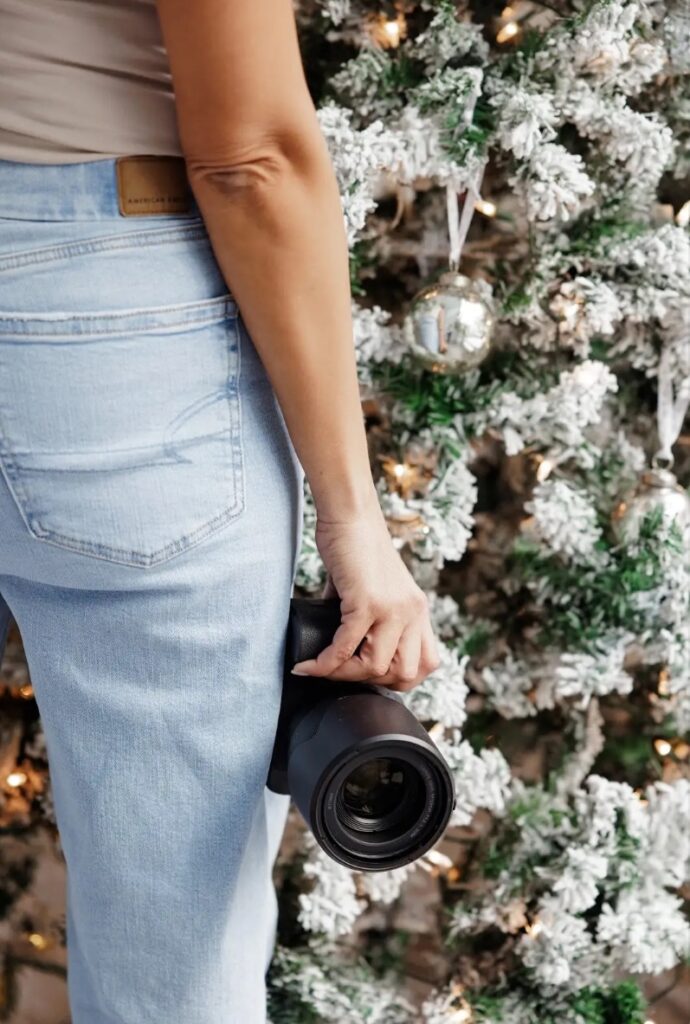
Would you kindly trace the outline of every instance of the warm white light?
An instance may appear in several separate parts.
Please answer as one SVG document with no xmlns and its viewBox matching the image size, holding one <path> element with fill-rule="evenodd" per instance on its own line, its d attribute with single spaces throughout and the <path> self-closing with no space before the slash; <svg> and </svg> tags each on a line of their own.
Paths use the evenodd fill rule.
<svg viewBox="0 0 690 1024">
<path fill-rule="evenodd" d="M 407 33 L 407 26 L 404 14 L 400 13 L 396 18 L 388 17 L 381 13 L 368 18 L 370 33 L 377 44 L 385 48 L 398 46 Z"/>
<path fill-rule="evenodd" d="M 404 476 L 406 472 L 407 468 L 404 463 L 397 463 L 394 468 L 393 472 L 396 478 L 400 478 Z"/>
<path fill-rule="evenodd" d="M 679 210 L 676 216 L 676 223 L 682 227 L 687 227 L 690 223 L 690 199 Z"/>
<path fill-rule="evenodd" d="M 541 921 L 537 919 L 532 923 L 526 926 L 526 931 L 528 935 L 532 938 L 536 938 L 543 929 L 543 925 Z"/>
<path fill-rule="evenodd" d="M 23 771 L 13 771 L 6 777 L 6 781 L 9 786 L 18 787 L 22 785 L 27 781 L 28 777 Z"/>
<path fill-rule="evenodd" d="M 550 475 L 554 467 L 553 461 L 547 458 L 543 458 L 539 464 L 536 475 L 539 482 L 544 482 Z"/>
<path fill-rule="evenodd" d="M 453 866 L 453 862 L 451 858 L 437 850 L 431 849 L 425 855 L 428 861 L 437 866 L 447 869 L 451 868 Z"/>
<path fill-rule="evenodd" d="M 386 34 L 391 40 L 391 41 L 398 42 L 400 37 L 400 26 L 397 20 L 387 20 L 384 25 L 384 30 Z"/>
<path fill-rule="evenodd" d="M 471 1009 L 464 1007 L 450 1013 L 448 1020 L 449 1024 L 469 1024 L 472 1019 Z"/>
<path fill-rule="evenodd" d="M 496 216 L 497 208 L 493 202 L 481 199 L 478 199 L 475 203 L 475 209 L 480 213 L 490 218 Z"/>
<path fill-rule="evenodd" d="M 28 940 L 35 948 L 40 949 L 44 949 L 49 945 L 45 937 L 39 933 L 32 933 L 28 935 Z"/>
<path fill-rule="evenodd" d="M 499 31 L 496 37 L 496 41 L 500 44 L 507 42 L 515 37 L 519 31 L 518 23 L 514 21 L 508 21 Z"/>
<path fill-rule="evenodd" d="M 658 739 L 654 741 L 654 747 L 658 755 L 662 757 L 668 756 L 671 753 L 672 749 L 671 743 L 664 739 Z"/>
<path fill-rule="evenodd" d="M 506 6 L 503 10 L 501 14 L 501 19 L 506 20 L 513 19 L 516 12 L 514 8 L 510 6 Z"/>
</svg>

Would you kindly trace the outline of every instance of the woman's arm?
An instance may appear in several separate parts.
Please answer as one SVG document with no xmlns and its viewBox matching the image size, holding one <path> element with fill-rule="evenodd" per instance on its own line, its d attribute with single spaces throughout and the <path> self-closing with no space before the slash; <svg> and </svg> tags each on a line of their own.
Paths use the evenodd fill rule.
<svg viewBox="0 0 690 1024">
<path fill-rule="evenodd" d="M 317 544 L 341 599 L 343 625 L 314 669 L 333 678 L 380 676 L 379 683 L 414 685 L 437 663 L 426 598 L 407 571 L 388 534 L 371 475 L 357 377 L 351 316 L 347 242 L 335 173 L 305 80 L 291 0 L 156 0 L 175 90 L 179 134 L 190 180 L 218 262 L 271 381 L 314 498 L 318 516 Z M 356 659 L 350 656 L 366 632 L 370 638 Z"/>
<path fill-rule="evenodd" d="M 351 317 L 347 243 L 336 179 L 303 74 L 291 0 L 158 0 L 159 15 L 173 75 L 180 136 L 192 188 L 203 216 L 215 254 L 274 387 L 292 439 L 320 511 L 330 517 L 356 512 L 375 502 L 356 376 Z"/>
</svg>

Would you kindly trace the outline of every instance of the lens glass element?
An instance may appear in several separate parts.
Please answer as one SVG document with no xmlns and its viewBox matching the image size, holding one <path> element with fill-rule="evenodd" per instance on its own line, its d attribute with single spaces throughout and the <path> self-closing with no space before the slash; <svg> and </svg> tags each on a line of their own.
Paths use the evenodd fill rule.
<svg viewBox="0 0 690 1024">
<path fill-rule="evenodd" d="M 414 784 L 413 776 L 417 775 L 410 765 L 396 758 L 381 757 L 362 763 L 347 777 L 342 785 L 341 796 L 344 807 L 366 828 L 377 823 L 381 824 L 405 803 L 405 798 L 410 795 L 410 789 Z"/>
</svg>

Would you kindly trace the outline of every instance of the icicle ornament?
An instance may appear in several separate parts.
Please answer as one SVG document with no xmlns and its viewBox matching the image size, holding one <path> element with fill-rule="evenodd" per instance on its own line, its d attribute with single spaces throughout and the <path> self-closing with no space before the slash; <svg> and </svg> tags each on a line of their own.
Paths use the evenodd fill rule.
<svg viewBox="0 0 690 1024">
<path fill-rule="evenodd" d="M 639 534 L 640 527 L 644 519 L 655 512 L 661 512 L 663 529 L 669 529 L 673 523 L 684 538 L 690 537 L 690 495 L 678 482 L 671 469 L 674 460 L 672 449 L 680 433 L 690 400 L 690 378 L 685 377 L 674 390 L 670 351 L 666 347 L 661 354 L 658 373 L 657 425 L 659 442 L 659 448 L 652 460 L 652 467 L 641 474 L 634 489 L 619 502 L 613 513 L 613 528 L 618 539 L 625 542 L 634 541 Z"/>
</svg>

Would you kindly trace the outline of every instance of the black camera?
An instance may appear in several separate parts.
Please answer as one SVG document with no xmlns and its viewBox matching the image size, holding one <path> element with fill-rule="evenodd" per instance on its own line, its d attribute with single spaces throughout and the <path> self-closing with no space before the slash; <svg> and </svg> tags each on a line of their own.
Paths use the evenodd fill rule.
<svg viewBox="0 0 690 1024">
<path fill-rule="evenodd" d="M 267 784 L 276 793 L 290 794 L 319 844 L 334 860 L 351 868 L 368 871 L 387 870 L 412 862 L 425 852 L 443 835 L 455 803 L 454 786 L 451 772 L 431 738 L 394 690 L 366 682 L 346 683 L 325 678 L 292 676 L 289 671 L 297 662 L 317 656 L 332 640 L 341 620 L 339 598 L 291 598 L 285 657 L 285 674 L 277 734 Z"/>
</svg>

